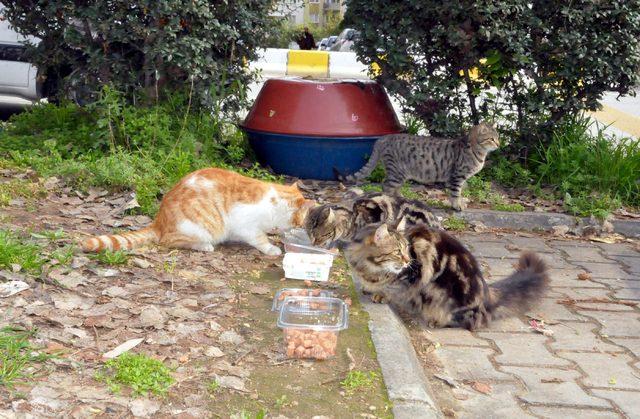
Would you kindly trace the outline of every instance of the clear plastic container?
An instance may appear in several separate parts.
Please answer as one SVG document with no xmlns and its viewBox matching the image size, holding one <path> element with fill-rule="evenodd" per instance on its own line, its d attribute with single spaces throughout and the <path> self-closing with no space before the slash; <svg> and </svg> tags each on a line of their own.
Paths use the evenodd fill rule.
<svg viewBox="0 0 640 419">
<path fill-rule="evenodd" d="M 348 307 L 345 302 L 340 299 L 331 297 L 286 297 L 280 309 L 277 324 L 283 330 L 286 354 L 292 358 L 302 358 L 325 359 L 335 356 L 338 340 L 338 333 L 348 327 Z"/>
<path fill-rule="evenodd" d="M 319 247 L 313 246 L 305 230 L 301 229 L 293 229 L 284 233 L 284 239 L 283 241 L 286 253 L 299 253 L 322 254 L 329 254 L 335 256 L 340 253 L 335 249 L 326 249 Z"/>
<path fill-rule="evenodd" d="M 282 304 L 287 297 L 299 296 L 312 297 L 333 297 L 335 296 L 334 292 L 327 290 L 320 289 L 300 288 L 283 288 L 277 292 L 273 300 L 272 311 L 279 311 Z"/>
</svg>

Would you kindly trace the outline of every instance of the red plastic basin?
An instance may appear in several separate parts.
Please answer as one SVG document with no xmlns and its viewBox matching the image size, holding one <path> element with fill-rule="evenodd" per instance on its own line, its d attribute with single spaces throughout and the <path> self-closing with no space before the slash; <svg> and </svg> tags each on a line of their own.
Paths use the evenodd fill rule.
<svg viewBox="0 0 640 419">
<path fill-rule="evenodd" d="M 269 79 L 264 84 L 242 126 L 255 131 L 295 135 L 334 137 L 351 137 L 378 136 L 400 132 L 403 129 L 382 86 L 372 81 L 325 81 L 287 78 L 288 79 Z"/>
</svg>

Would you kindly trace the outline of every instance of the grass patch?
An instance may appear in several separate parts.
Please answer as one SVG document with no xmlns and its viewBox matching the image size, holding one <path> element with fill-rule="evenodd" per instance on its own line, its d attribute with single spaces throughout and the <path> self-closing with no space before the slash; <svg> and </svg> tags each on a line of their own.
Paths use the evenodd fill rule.
<svg viewBox="0 0 640 419">
<path fill-rule="evenodd" d="M 355 393 L 359 389 L 372 387 L 379 377 L 378 373 L 374 371 L 365 372 L 357 370 L 353 370 L 348 372 L 344 380 L 340 383 L 345 392 L 350 395 Z"/>
<path fill-rule="evenodd" d="M 613 198 L 608 194 L 603 194 L 593 193 L 588 195 L 584 193 L 573 196 L 567 192 L 564 198 L 564 208 L 570 213 L 577 216 L 586 217 L 593 216 L 600 219 L 606 219 L 610 213 L 621 206 L 621 201 L 617 198 Z"/>
<path fill-rule="evenodd" d="M 31 237 L 38 239 L 45 239 L 50 241 L 54 241 L 61 240 L 66 238 L 66 233 L 61 229 L 56 230 L 47 230 L 39 232 L 35 232 L 31 233 Z"/>
<path fill-rule="evenodd" d="M 255 413 L 256 414 L 249 412 L 251 411 L 244 410 L 234 413 L 229 417 L 232 419 L 265 419 L 267 416 L 267 411 L 263 409 Z"/>
<path fill-rule="evenodd" d="M 169 388 L 175 381 L 170 372 L 169 368 L 159 361 L 142 354 L 132 354 L 127 352 L 114 359 L 108 360 L 105 364 L 104 370 L 96 375 L 97 380 L 105 382 L 111 391 L 115 393 L 120 392 L 122 384 L 130 388 L 135 396 L 140 395 L 145 396 L 150 393 L 162 396 L 166 394 Z"/>
<path fill-rule="evenodd" d="M 512 212 L 524 212 L 526 208 L 522 205 L 518 203 L 509 203 L 501 202 L 493 205 L 492 208 L 493 209 L 497 211 Z"/>
<path fill-rule="evenodd" d="M 378 163 L 372 172 L 367 178 L 368 181 L 374 183 L 382 183 L 386 177 L 386 172 L 383 164 L 382 163 Z"/>
<path fill-rule="evenodd" d="M 400 189 L 400 194 L 407 199 L 418 200 L 422 197 L 420 194 L 411 189 L 410 185 L 409 185 L 405 183 Z"/>
<path fill-rule="evenodd" d="M 119 250 L 114 251 L 107 249 L 101 252 L 88 256 L 92 259 L 97 261 L 102 264 L 115 266 L 116 265 L 123 265 L 127 263 L 130 257 L 130 255 L 127 251 Z"/>
<path fill-rule="evenodd" d="M 218 381 L 216 380 L 212 380 L 207 386 L 207 391 L 212 394 L 213 394 L 217 393 L 220 389 L 221 387 Z"/>
<path fill-rule="evenodd" d="M 463 230 L 467 228 L 467 222 L 463 219 L 459 217 L 455 216 L 451 216 L 449 217 L 443 221 L 443 226 L 446 230 L 455 231 L 459 231 Z"/>
<path fill-rule="evenodd" d="M 10 389 L 14 388 L 16 384 L 30 380 L 34 375 L 34 369 L 35 365 L 54 357 L 51 355 L 38 352 L 38 349 L 32 346 L 29 340 L 35 335 L 36 330 L 28 330 L 10 327 L 0 328 L 0 387 L 5 387 Z"/>
<path fill-rule="evenodd" d="M 46 196 L 46 191 L 40 184 L 31 182 L 27 180 L 17 179 L 13 179 L 6 182 L 0 183 L 0 207 L 9 205 L 10 202 L 15 199 L 22 198 L 28 201 L 31 201 L 37 198 L 41 198 Z"/>
<path fill-rule="evenodd" d="M 22 113 L 13 116 L 0 133 L 0 157 L 2 166 L 18 168 L 30 167 L 43 177 L 56 176 L 65 180 L 68 185 L 83 191 L 93 187 L 102 187 L 112 191 L 135 190 L 140 207 L 132 211 L 154 216 L 159 206 L 159 198 L 184 176 L 194 170 L 214 166 L 236 171 L 248 176 L 274 182 L 282 182 L 283 178 L 272 174 L 251 162 L 250 149 L 243 133 L 233 123 L 232 119 L 222 115 L 214 116 L 204 107 L 194 106 L 185 95 L 175 94 L 151 106 L 130 105 L 119 92 L 105 87 L 99 101 L 89 106 L 81 107 L 70 103 L 37 105 Z M 0 205 L 28 192 L 22 182 L 14 181 L 8 185 L 0 186 Z"/>
<path fill-rule="evenodd" d="M 558 192 L 563 196 L 568 192 L 572 197 L 589 196 L 594 192 L 604 196 L 609 196 L 608 200 L 617 200 L 621 203 L 636 207 L 640 206 L 640 141 L 628 138 L 613 139 L 604 134 L 604 128 L 599 128 L 595 134 L 591 134 L 590 129 L 595 122 L 586 117 L 578 117 L 563 124 L 554 132 L 551 143 L 547 146 L 538 148 L 535 160 L 539 183 L 555 185 Z M 596 213 L 599 213 L 600 208 L 595 208 Z"/>
<path fill-rule="evenodd" d="M 446 209 L 451 207 L 449 203 L 437 199 L 431 198 L 425 199 L 425 203 L 429 206 L 435 208 Z"/>
<path fill-rule="evenodd" d="M 23 243 L 21 239 L 13 232 L 6 230 L 0 230 L 0 268 L 7 269 L 12 269 L 13 264 L 19 265 L 26 271 L 33 274 L 39 274 L 45 261 L 41 256 L 41 248 L 37 245 L 29 243 Z"/>
<path fill-rule="evenodd" d="M 56 249 L 50 253 L 49 258 L 51 260 L 56 260 L 59 264 L 63 265 L 67 265 L 71 263 L 75 254 L 76 249 L 74 245 L 69 245 L 61 248 Z"/>
<path fill-rule="evenodd" d="M 372 184 L 368 183 L 370 184 L 364 184 L 360 187 L 365 193 L 368 192 L 382 192 L 383 190 L 382 185 L 376 184 Z"/>
</svg>

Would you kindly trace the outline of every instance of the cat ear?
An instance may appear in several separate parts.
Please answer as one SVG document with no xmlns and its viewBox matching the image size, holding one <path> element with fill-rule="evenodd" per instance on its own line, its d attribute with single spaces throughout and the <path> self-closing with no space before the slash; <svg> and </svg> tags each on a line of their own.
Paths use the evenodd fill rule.
<svg viewBox="0 0 640 419">
<path fill-rule="evenodd" d="M 292 188 L 298 190 L 299 190 L 303 189 L 305 185 L 299 180 L 297 180 L 295 181 L 289 185 L 291 189 Z"/>
<path fill-rule="evenodd" d="M 389 237 L 389 232 L 386 224 L 382 224 L 381 226 L 376 229 L 374 236 L 374 243 L 378 244 L 380 243 Z"/>
<path fill-rule="evenodd" d="M 329 223 L 333 223 L 335 219 L 336 216 L 334 211 L 333 209 L 329 207 L 328 209 L 329 209 L 326 220 L 328 224 Z"/>
<path fill-rule="evenodd" d="M 402 218 L 395 228 L 398 232 L 402 232 L 402 231 L 406 230 L 406 217 L 402 217 Z"/>
</svg>

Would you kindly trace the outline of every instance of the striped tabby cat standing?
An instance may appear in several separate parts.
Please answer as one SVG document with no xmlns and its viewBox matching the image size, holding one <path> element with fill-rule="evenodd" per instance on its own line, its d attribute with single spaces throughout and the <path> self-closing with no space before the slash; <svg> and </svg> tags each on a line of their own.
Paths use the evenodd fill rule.
<svg viewBox="0 0 640 419">
<path fill-rule="evenodd" d="M 482 122 L 471 128 L 467 136 L 460 139 L 451 139 L 399 134 L 385 135 L 375 142 L 371 157 L 365 166 L 355 174 L 345 177 L 336 172 L 338 180 L 350 182 L 362 181 L 374 170 L 378 162 L 383 162 L 386 173 L 386 178 L 383 186 L 386 193 L 396 194 L 405 181 L 411 180 L 424 185 L 444 184 L 449 190 L 452 207 L 456 210 L 463 210 L 463 205 L 460 193 L 466 180 L 483 169 L 487 154 L 500 146 L 498 131 L 486 122 Z"/>
</svg>

